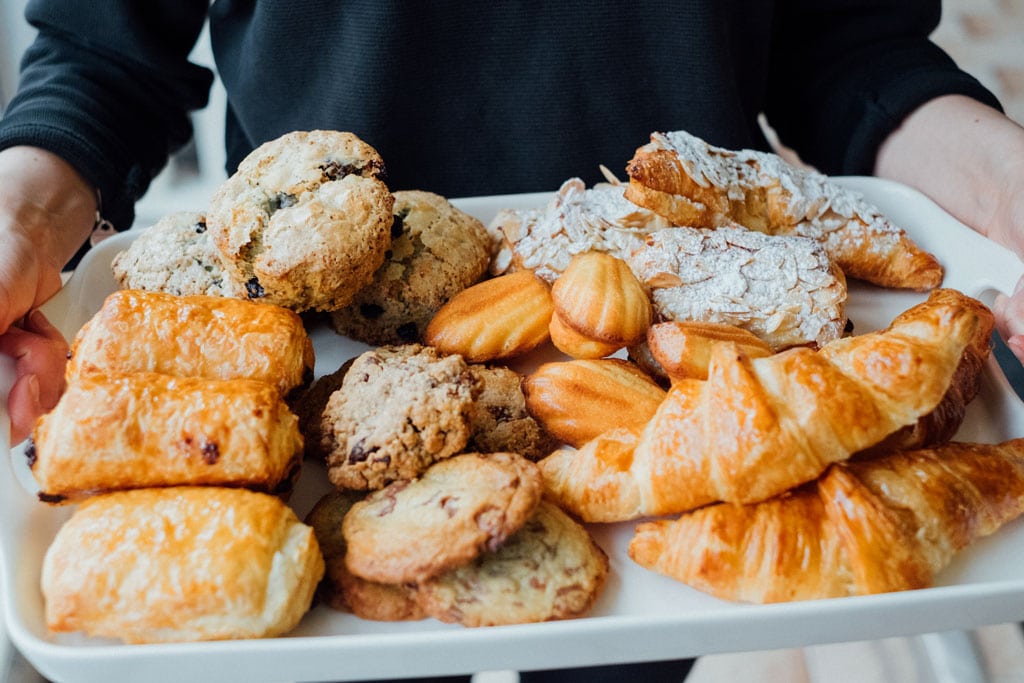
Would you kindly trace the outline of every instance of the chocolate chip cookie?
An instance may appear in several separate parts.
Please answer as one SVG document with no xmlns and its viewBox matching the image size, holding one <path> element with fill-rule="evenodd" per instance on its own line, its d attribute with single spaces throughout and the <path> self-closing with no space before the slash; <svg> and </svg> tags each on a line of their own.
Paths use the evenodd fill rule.
<svg viewBox="0 0 1024 683">
<path fill-rule="evenodd" d="M 312 527 L 324 557 L 326 567 L 325 576 L 319 587 L 319 596 L 331 608 L 343 611 L 349 611 L 361 618 L 379 621 L 399 621 L 423 619 L 426 615 L 415 600 L 413 589 L 406 585 L 374 583 L 353 575 L 345 565 L 346 546 L 342 530 L 343 519 L 354 504 L 363 498 L 364 494 L 352 491 L 334 491 L 320 498 L 306 517 L 306 523 Z"/>
<path fill-rule="evenodd" d="M 368 284 L 382 263 L 391 239 L 393 197 L 384 182 L 384 163 L 375 149 L 352 133 L 316 130 L 292 132 L 259 146 L 241 162 L 236 172 L 213 194 L 207 216 L 211 239 L 220 253 L 230 277 L 243 286 L 246 296 L 297 310 L 335 310 L 348 304 L 359 289 Z"/>
<path fill-rule="evenodd" d="M 358 292 L 350 305 L 331 314 L 331 324 L 338 333 L 374 345 L 421 342 L 426 325 L 441 306 L 457 293 L 481 279 L 488 269 L 493 239 L 479 220 L 453 206 L 445 197 L 429 192 L 413 190 L 394 192 L 394 221 L 391 228 L 392 243 L 384 263 L 376 272 L 371 283 Z"/>
<path fill-rule="evenodd" d="M 553 504 L 543 500 L 528 521 L 497 550 L 483 553 L 467 564 L 436 576 L 419 584 L 415 597 L 427 614 L 442 621 L 474 627 L 537 622 L 573 618 L 585 614 L 593 605 L 605 583 L 609 569 L 608 557 L 595 542 L 588 531 Z"/>
<path fill-rule="evenodd" d="M 355 358 L 338 389 L 329 398 L 322 415 L 321 430 L 330 481 L 339 489 L 369 490 L 382 488 L 392 481 L 417 477 L 432 464 L 462 451 L 470 436 L 470 411 L 479 389 L 476 378 L 459 355 L 443 356 L 431 347 L 412 345 L 378 347 Z"/>
<path fill-rule="evenodd" d="M 471 438 L 465 450 L 481 452 L 516 452 L 533 461 L 537 461 L 552 452 L 560 444 L 527 412 L 525 396 L 522 389 L 522 378 L 516 371 L 504 366 L 471 365 L 470 369 L 480 381 L 481 391 L 479 396 L 474 402 L 471 413 Z"/>
<path fill-rule="evenodd" d="M 542 483 L 538 467 L 521 456 L 509 453 L 476 454 L 467 452 L 435 464 L 417 479 L 395 482 L 352 506 L 343 523 L 343 533 L 347 546 L 346 563 L 351 573 L 369 580 L 384 583 L 419 582 L 468 562 L 483 552 L 496 550 L 527 521 L 538 505 L 542 494 Z"/>
</svg>

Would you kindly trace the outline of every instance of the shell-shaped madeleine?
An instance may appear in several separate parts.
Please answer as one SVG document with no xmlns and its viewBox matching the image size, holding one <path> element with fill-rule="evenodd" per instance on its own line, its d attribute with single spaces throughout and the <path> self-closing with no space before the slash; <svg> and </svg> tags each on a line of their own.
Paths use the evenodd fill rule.
<svg viewBox="0 0 1024 683">
<path fill-rule="evenodd" d="M 425 330 L 425 343 L 446 354 L 461 354 L 466 361 L 475 363 L 514 357 L 535 349 L 549 339 L 548 327 L 554 310 L 549 285 L 530 271 L 523 270 L 500 276 L 478 283 L 460 292 L 439 309 Z"/>
<path fill-rule="evenodd" d="M 608 356 L 616 352 L 623 345 L 590 339 L 581 334 L 565 323 L 556 311 L 552 316 L 549 328 L 550 337 L 553 344 L 560 351 L 573 358 L 582 359 L 596 359 Z"/>
<path fill-rule="evenodd" d="M 624 261 L 605 252 L 591 251 L 576 255 L 551 287 L 555 308 L 563 322 L 587 338 L 620 345 L 630 345 L 642 339 L 652 320 L 652 306 L 646 290 Z"/>
<path fill-rule="evenodd" d="M 616 358 L 582 359 L 544 363 L 524 379 L 523 388 L 528 412 L 553 436 L 572 446 L 578 447 L 602 433 L 614 428 L 640 428 L 649 421 L 666 395 L 665 391 L 643 371 L 628 361 Z"/>
</svg>

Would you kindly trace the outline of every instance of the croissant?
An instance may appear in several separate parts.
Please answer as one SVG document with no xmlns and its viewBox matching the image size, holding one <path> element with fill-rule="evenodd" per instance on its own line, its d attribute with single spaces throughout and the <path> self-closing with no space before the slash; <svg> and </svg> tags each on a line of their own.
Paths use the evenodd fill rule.
<svg viewBox="0 0 1024 683">
<path fill-rule="evenodd" d="M 883 286 L 927 290 L 940 286 L 944 270 L 934 256 L 920 248 L 900 229 L 883 216 L 860 195 L 834 183 L 821 173 L 789 165 L 778 155 L 750 150 L 724 150 L 682 131 L 651 134 L 651 142 L 638 149 L 626 168 L 631 180 L 625 192 L 626 198 L 678 225 L 715 228 L 735 222 L 750 229 L 771 234 L 799 235 L 816 238 L 848 276 Z"/>
<path fill-rule="evenodd" d="M 878 443 L 897 430 L 934 411 L 947 392 L 965 349 L 973 348 L 990 312 L 982 303 L 953 290 L 939 290 L 895 320 L 886 330 L 837 340 L 816 351 L 800 347 L 762 358 L 749 358 L 728 341 L 712 349 L 708 380 L 682 379 L 675 383 L 651 420 L 635 438 L 635 449 L 621 446 L 629 437 L 613 435 L 620 444 L 611 450 L 606 443 L 556 451 L 540 463 L 547 490 L 561 505 L 587 521 L 619 521 L 647 515 L 675 514 L 717 501 L 753 504 L 817 477 L 830 465 Z"/>
<path fill-rule="evenodd" d="M 638 525 L 628 553 L 636 563 L 723 599 L 761 603 L 848 596 L 928 587 L 959 550 L 1024 512 L 1024 438 L 993 445 L 952 442 L 938 448 L 902 452 L 874 460 L 834 464 L 820 480 L 793 493 L 751 505 L 720 503 L 685 514 L 675 520 L 659 520 Z"/>
</svg>

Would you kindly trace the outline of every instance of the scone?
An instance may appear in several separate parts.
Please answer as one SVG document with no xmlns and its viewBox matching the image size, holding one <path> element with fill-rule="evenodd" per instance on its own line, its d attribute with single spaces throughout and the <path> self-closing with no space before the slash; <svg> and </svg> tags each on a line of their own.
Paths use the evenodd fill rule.
<svg viewBox="0 0 1024 683">
<path fill-rule="evenodd" d="M 296 519 L 295 513 L 278 498 L 242 489 L 207 487 L 175 487 L 111 493 L 86 500 L 60 529 L 44 557 L 41 579 L 46 624 L 51 631 L 84 631 L 87 635 L 121 639 L 128 643 L 146 643 L 272 637 L 293 630 L 309 608 L 325 567 L 313 530 Z"/>
<path fill-rule="evenodd" d="M 247 297 L 297 310 L 335 310 L 348 304 L 359 289 L 368 284 L 383 261 L 391 239 L 393 197 L 383 181 L 384 163 L 372 147 L 351 133 L 321 130 L 293 132 L 259 146 L 241 162 L 236 172 L 214 192 L 207 215 L 211 239 L 221 254 L 227 273 L 244 287 Z"/>
<path fill-rule="evenodd" d="M 325 561 L 325 574 L 318 591 L 322 600 L 333 609 L 350 612 L 361 618 L 379 621 L 401 621 L 422 619 L 426 616 L 415 598 L 415 588 L 405 584 L 384 584 L 365 580 L 350 573 L 345 563 L 347 548 L 342 531 L 343 520 L 353 505 L 364 497 L 364 493 L 352 491 L 333 491 L 320 498 L 306 517 L 306 521 L 314 530 Z"/>
<path fill-rule="evenodd" d="M 339 489 L 371 490 L 381 488 L 394 480 L 415 478 L 435 462 L 462 451 L 470 436 L 470 415 L 473 402 L 479 391 L 476 379 L 460 356 L 443 356 L 431 348 L 414 344 L 374 349 L 358 356 L 344 377 L 341 388 L 330 396 L 322 416 L 321 429 L 329 479 Z"/>
<path fill-rule="evenodd" d="M 471 627 L 540 622 L 580 617 L 590 610 L 604 586 L 609 570 L 608 558 L 586 529 L 552 503 L 541 501 L 531 518 L 497 550 L 481 554 L 467 564 L 419 583 L 415 596 L 428 615 L 448 623 L 457 623 Z"/>
<path fill-rule="evenodd" d="M 347 545 L 346 564 L 351 573 L 369 580 L 384 583 L 419 582 L 468 562 L 483 552 L 496 550 L 530 518 L 542 498 L 542 482 L 537 465 L 514 453 L 465 453 L 433 465 L 418 479 L 398 481 L 354 504 L 343 520 L 343 535 Z"/>
<path fill-rule="evenodd" d="M 481 389 L 479 397 L 473 403 L 470 422 L 471 434 L 466 450 L 486 453 L 495 452 L 514 452 L 534 461 L 541 459 L 557 447 L 558 443 L 528 412 L 522 385 L 522 377 L 514 370 L 501 366 L 470 365 L 470 369 L 479 379 Z"/>
<path fill-rule="evenodd" d="M 196 294 L 245 298 L 244 288 L 239 287 L 225 275 L 219 252 L 210 239 L 204 212 L 181 211 L 167 215 L 145 230 L 124 250 L 115 255 L 111 265 L 113 275 L 122 289 L 131 289 L 164 292 L 175 295 L 192 295 Z"/>
<path fill-rule="evenodd" d="M 371 283 L 359 291 L 350 305 L 330 314 L 331 325 L 339 333 L 372 345 L 396 344 L 422 342 L 425 328 L 438 309 L 454 295 L 478 281 L 486 274 L 491 254 L 491 238 L 479 220 L 455 207 L 442 196 L 424 191 L 396 191 L 394 195 L 394 222 L 391 228 L 392 241 L 385 262 L 376 272 Z"/>
<path fill-rule="evenodd" d="M 749 330 L 776 350 L 799 345 L 822 345 L 841 336 L 846 324 L 845 308 L 847 293 L 845 276 L 816 241 L 802 237 L 766 235 L 736 226 L 711 230 L 679 227 L 649 235 L 643 246 L 633 253 L 628 262 L 639 278 L 650 290 L 657 321 L 691 321 L 723 323 Z"/>
</svg>

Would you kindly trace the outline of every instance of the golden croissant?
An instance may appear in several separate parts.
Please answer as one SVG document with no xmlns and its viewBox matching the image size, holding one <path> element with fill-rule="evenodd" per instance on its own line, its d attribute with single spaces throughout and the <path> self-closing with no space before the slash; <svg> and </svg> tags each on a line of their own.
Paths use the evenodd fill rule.
<svg viewBox="0 0 1024 683">
<path fill-rule="evenodd" d="M 725 150 L 683 131 L 653 132 L 649 143 L 637 149 L 626 170 L 631 178 L 624 197 L 678 225 L 709 228 L 738 223 L 751 230 L 778 235 L 798 235 L 816 239 L 848 276 L 883 286 L 931 291 L 941 283 L 944 269 L 934 256 L 915 244 L 905 231 L 893 224 L 859 194 L 837 184 L 819 172 L 790 165 L 776 154 L 749 150 Z"/>
<path fill-rule="evenodd" d="M 723 599 L 762 603 L 859 595 L 928 587 L 959 550 L 1024 513 L 1024 438 L 993 445 L 952 442 L 938 448 L 901 452 L 868 461 L 834 464 L 819 481 L 782 496 L 752 505 L 719 503 L 683 515 L 675 520 L 661 520 L 639 524 L 629 547 L 629 556 L 641 565 Z"/>
<path fill-rule="evenodd" d="M 816 351 L 800 347 L 762 358 L 748 358 L 731 343 L 718 344 L 712 352 L 708 380 L 682 379 L 672 387 L 652 419 L 637 433 L 614 432 L 583 445 L 579 450 L 561 449 L 540 462 L 547 492 L 565 508 L 587 521 L 607 522 L 678 513 L 717 501 L 748 503 L 764 500 L 817 477 L 830 465 L 881 442 L 891 434 L 933 412 L 949 390 L 966 350 L 980 348 L 979 336 L 991 332 L 991 313 L 983 304 L 952 289 L 934 291 L 927 300 L 899 316 L 886 330 L 837 340 Z"/>
</svg>

